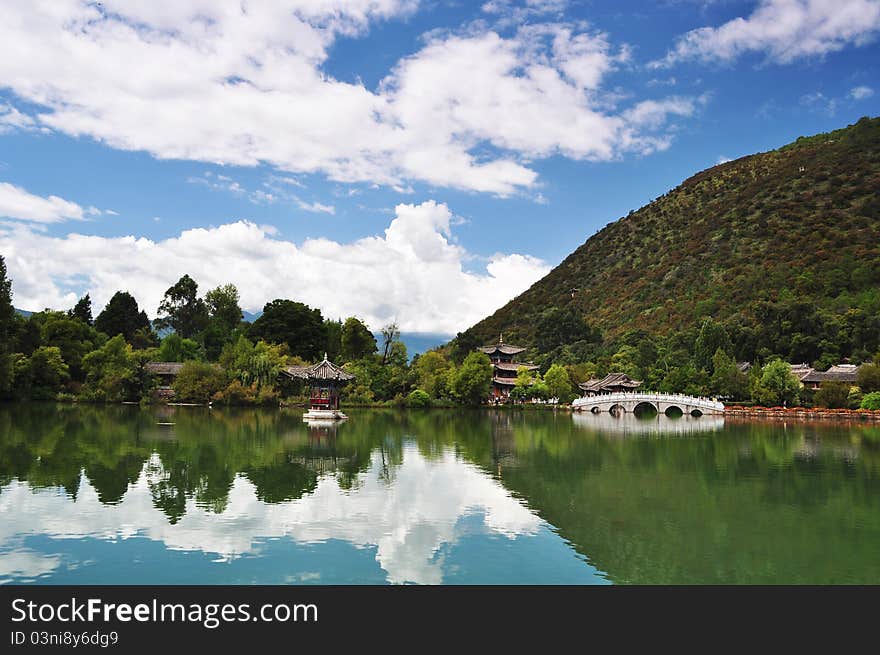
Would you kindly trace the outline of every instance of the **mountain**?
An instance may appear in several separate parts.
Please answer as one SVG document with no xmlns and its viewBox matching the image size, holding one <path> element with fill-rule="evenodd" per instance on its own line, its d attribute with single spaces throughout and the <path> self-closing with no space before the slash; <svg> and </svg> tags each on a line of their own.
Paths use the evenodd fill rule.
<svg viewBox="0 0 880 655">
<path fill-rule="evenodd" d="M 449 341 L 451 335 L 437 334 L 433 333 L 401 332 L 399 339 L 403 342 L 407 349 L 407 353 L 410 358 L 417 354 L 422 354 L 430 350 L 438 347 Z M 383 344 L 381 331 L 373 334 L 380 348 Z"/>
<path fill-rule="evenodd" d="M 14 311 L 18 314 L 26 318 L 32 315 L 34 313 L 33 312 L 26 310 L 15 308 Z"/>
<path fill-rule="evenodd" d="M 550 273 L 493 314 L 457 336 L 452 346 L 494 342 L 502 331 L 507 342 L 520 342 L 540 353 L 562 345 L 543 338 L 569 312 L 599 331 L 604 345 L 625 340 L 628 333 L 669 336 L 698 326 L 707 316 L 725 324 L 740 357 L 770 352 L 808 362 L 824 353 L 829 357 L 877 348 L 880 313 L 880 118 L 865 118 L 843 129 L 798 140 L 779 149 L 738 159 L 702 171 L 644 207 L 606 226 L 588 239 Z"/>
</svg>

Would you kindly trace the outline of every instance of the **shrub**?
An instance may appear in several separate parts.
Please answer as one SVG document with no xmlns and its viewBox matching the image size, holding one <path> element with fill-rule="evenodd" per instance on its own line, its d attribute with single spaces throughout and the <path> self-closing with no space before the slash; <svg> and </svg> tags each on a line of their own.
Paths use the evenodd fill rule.
<svg viewBox="0 0 880 655">
<path fill-rule="evenodd" d="M 880 390 L 864 395 L 860 405 L 860 409 L 873 410 L 880 410 Z"/>
<path fill-rule="evenodd" d="M 428 393 L 420 389 L 414 389 L 408 396 L 406 400 L 407 406 L 413 408 L 423 408 L 431 406 L 431 399 Z"/>
<path fill-rule="evenodd" d="M 830 408 L 847 408 L 849 404 L 848 399 L 849 399 L 850 385 L 843 382 L 827 381 L 822 383 L 819 390 L 815 393 L 814 400 L 815 404 L 821 407 Z"/>
<path fill-rule="evenodd" d="M 218 392 L 228 387 L 225 373 L 218 366 L 198 361 L 189 361 L 183 365 L 173 384 L 176 400 L 188 402 L 207 402 Z"/>
</svg>

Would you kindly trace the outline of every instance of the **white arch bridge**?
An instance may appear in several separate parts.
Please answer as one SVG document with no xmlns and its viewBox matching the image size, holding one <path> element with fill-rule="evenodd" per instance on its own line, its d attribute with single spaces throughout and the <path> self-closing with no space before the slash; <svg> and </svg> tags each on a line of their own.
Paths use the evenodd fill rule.
<svg viewBox="0 0 880 655">
<path fill-rule="evenodd" d="M 671 414 L 679 410 L 684 414 L 692 415 L 715 414 L 723 414 L 725 408 L 723 404 L 717 400 L 680 394 L 675 394 L 640 392 L 620 392 L 577 398 L 572 403 L 572 409 L 579 411 L 590 411 L 594 413 L 609 412 L 613 414 L 627 412 L 634 413 L 639 406 L 649 406 L 658 413 Z"/>
</svg>

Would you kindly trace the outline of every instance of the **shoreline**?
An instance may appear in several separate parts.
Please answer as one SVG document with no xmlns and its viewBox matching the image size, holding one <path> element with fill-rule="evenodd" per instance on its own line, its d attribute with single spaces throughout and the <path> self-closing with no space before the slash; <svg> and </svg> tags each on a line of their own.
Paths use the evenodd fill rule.
<svg viewBox="0 0 880 655">
<path fill-rule="evenodd" d="M 724 418 L 753 418 L 776 419 L 829 420 L 856 420 L 866 422 L 880 422 L 880 410 L 807 408 L 803 407 L 794 407 L 790 408 L 776 407 L 768 408 L 735 406 L 725 407 Z"/>
</svg>

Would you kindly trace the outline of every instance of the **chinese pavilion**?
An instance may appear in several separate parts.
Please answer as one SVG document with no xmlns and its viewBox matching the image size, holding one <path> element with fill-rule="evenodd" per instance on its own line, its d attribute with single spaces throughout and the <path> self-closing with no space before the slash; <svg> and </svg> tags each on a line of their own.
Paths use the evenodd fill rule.
<svg viewBox="0 0 880 655">
<path fill-rule="evenodd" d="M 505 344 L 503 340 L 503 334 L 500 334 L 498 343 L 493 345 L 480 347 L 478 350 L 488 355 L 493 366 L 493 374 L 491 394 L 492 399 L 496 401 L 507 399 L 516 382 L 517 371 L 521 366 L 531 371 L 540 368 L 530 363 L 521 363 L 516 360 L 516 356 L 525 351 L 527 348 Z"/>
<path fill-rule="evenodd" d="M 627 375 L 623 373 L 612 373 L 599 380 L 594 378 L 578 385 L 585 397 L 610 393 L 633 392 L 641 385 L 641 381 L 632 379 Z"/>
<path fill-rule="evenodd" d="M 342 419 L 347 418 L 339 409 L 339 389 L 348 382 L 353 380 L 355 376 L 345 371 L 328 360 L 325 352 L 323 361 L 317 364 L 309 366 L 289 366 L 281 371 L 292 379 L 303 380 L 309 382 L 310 390 L 309 409 L 304 415 L 304 419 Z"/>
</svg>

